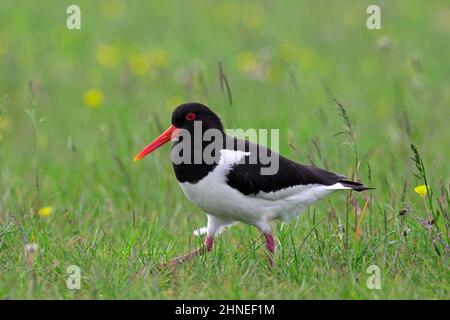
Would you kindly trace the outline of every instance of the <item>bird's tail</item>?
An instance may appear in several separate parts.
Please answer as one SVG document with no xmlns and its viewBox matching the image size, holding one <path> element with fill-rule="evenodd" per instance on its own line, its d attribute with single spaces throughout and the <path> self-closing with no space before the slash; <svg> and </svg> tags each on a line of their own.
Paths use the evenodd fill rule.
<svg viewBox="0 0 450 320">
<path fill-rule="evenodd" d="M 343 180 L 339 180 L 339 182 L 343 187 L 348 188 L 354 190 L 358 192 L 375 189 L 376 188 L 368 187 L 364 186 L 362 183 L 349 180 L 345 179 L 341 179 Z"/>
</svg>

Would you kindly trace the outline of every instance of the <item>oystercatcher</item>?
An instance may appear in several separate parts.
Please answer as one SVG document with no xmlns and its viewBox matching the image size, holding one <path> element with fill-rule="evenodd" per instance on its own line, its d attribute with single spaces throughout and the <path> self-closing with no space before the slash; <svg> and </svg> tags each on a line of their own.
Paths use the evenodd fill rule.
<svg viewBox="0 0 450 320">
<path fill-rule="evenodd" d="M 214 236 L 227 226 L 239 221 L 257 227 L 264 234 L 271 266 L 275 249 L 275 241 L 271 231 L 270 224 L 273 219 L 288 221 L 301 213 L 311 204 L 336 190 L 354 190 L 359 192 L 369 189 L 361 183 L 349 180 L 347 177 L 308 165 L 302 165 L 286 158 L 265 147 L 251 142 L 226 135 L 220 118 L 204 104 L 192 102 L 180 105 L 173 111 L 171 124 L 168 129 L 141 151 L 133 160 L 139 160 L 172 139 L 172 162 L 176 177 L 187 198 L 203 210 L 207 216 L 205 246 L 172 260 L 169 265 L 173 266 L 212 249 Z M 263 161 L 262 154 L 278 161 L 278 170 L 264 174 L 264 169 L 268 167 L 267 161 Z M 214 143 L 216 148 L 210 146 Z M 210 149 L 210 154 L 205 152 Z M 210 155 L 209 160 L 205 155 Z"/>
</svg>

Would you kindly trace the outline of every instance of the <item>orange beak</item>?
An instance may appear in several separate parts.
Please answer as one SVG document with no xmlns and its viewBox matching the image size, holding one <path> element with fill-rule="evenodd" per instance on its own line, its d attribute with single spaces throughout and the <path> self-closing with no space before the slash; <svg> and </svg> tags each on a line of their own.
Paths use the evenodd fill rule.
<svg viewBox="0 0 450 320">
<path fill-rule="evenodd" d="M 177 128 L 173 125 L 172 124 L 169 128 L 156 139 L 144 148 L 134 159 L 134 161 L 138 161 L 169 141 L 171 140 L 175 133 L 176 135 Z"/>
</svg>

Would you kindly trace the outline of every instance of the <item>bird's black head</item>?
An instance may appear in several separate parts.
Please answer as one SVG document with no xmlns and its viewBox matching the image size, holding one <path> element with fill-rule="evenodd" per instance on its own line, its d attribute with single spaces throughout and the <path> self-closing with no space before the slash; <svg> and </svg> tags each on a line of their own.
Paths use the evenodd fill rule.
<svg viewBox="0 0 450 320">
<path fill-rule="evenodd" d="M 161 146 L 168 142 L 172 139 L 178 137 L 179 138 L 176 143 L 180 143 L 183 139 L 179 136 L 182 129 L 187 130 L 192 138 L 194 133 L 195 135 L 194 124 L 200 125 L 202 135 L 207 129 L 216 129 L 220 131 L 219 137 L 224 137 L 223 126 L 218 116 L 206 106 L 200 103 L 192 102 L 190 103 L 182 104 L 176 108 L 172 114 L 172 122 L 171 126 L 157 138 L 143 149 L 133 160 L 138 161 Z M 205 143 L 202 139 L 200 139 L 202 150 Z M 197 141 L 195 138 L 193 142 Z M 192 149 L 194 146 L 192 143 Z"/>
<path fill-rule="evenodd" d="M 223 126 L 219 117 L 211 110 L 206 106 L 200 103 L 194 102 L 193 102 L 180 105 L 173 111 L 172 116 L 172 124 L 177 128 L 181 129 L 185 129 L 192 132 L 194 126 L 194 122 L 197 121 L 201 122 L 202 127 L 202 131 L 209 129 L 218 129 L 223 132 Z"/>
</svg>

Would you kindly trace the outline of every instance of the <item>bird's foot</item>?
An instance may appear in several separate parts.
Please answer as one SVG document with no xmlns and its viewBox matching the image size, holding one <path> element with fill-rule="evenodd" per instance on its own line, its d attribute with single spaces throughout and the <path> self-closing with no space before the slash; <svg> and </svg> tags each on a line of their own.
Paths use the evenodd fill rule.
<svg viewBox="0 0 450 320">
<path fill-rule="evenodd" d="M 206 250 L 206 248 L 205 247 L 201 247 L 196 249 L 181 256 L 175 258 L 167 262 L 162 263 L 160 267 L 162 269 L 166 269 L 170 268 L 173 272 L 176 267 L 177 266 L 198 256 L 203 254 Z"/>
<path fill-rule="evenodd" d="M 209 236 L 207 236 L 204 242 L 205 246 L 204 247 L 200 247 L 196 249 L 181 256 L 177 257 L 173 259 L 168 262 L 165 262 L 160 265 L 160 269 L 165 269 L 169 268 L 173 271 L 175 270 L 176 266 L 177 266 L 183 263 L 212 250 L 213 242 L 213 237 Z"/>
</svg>

